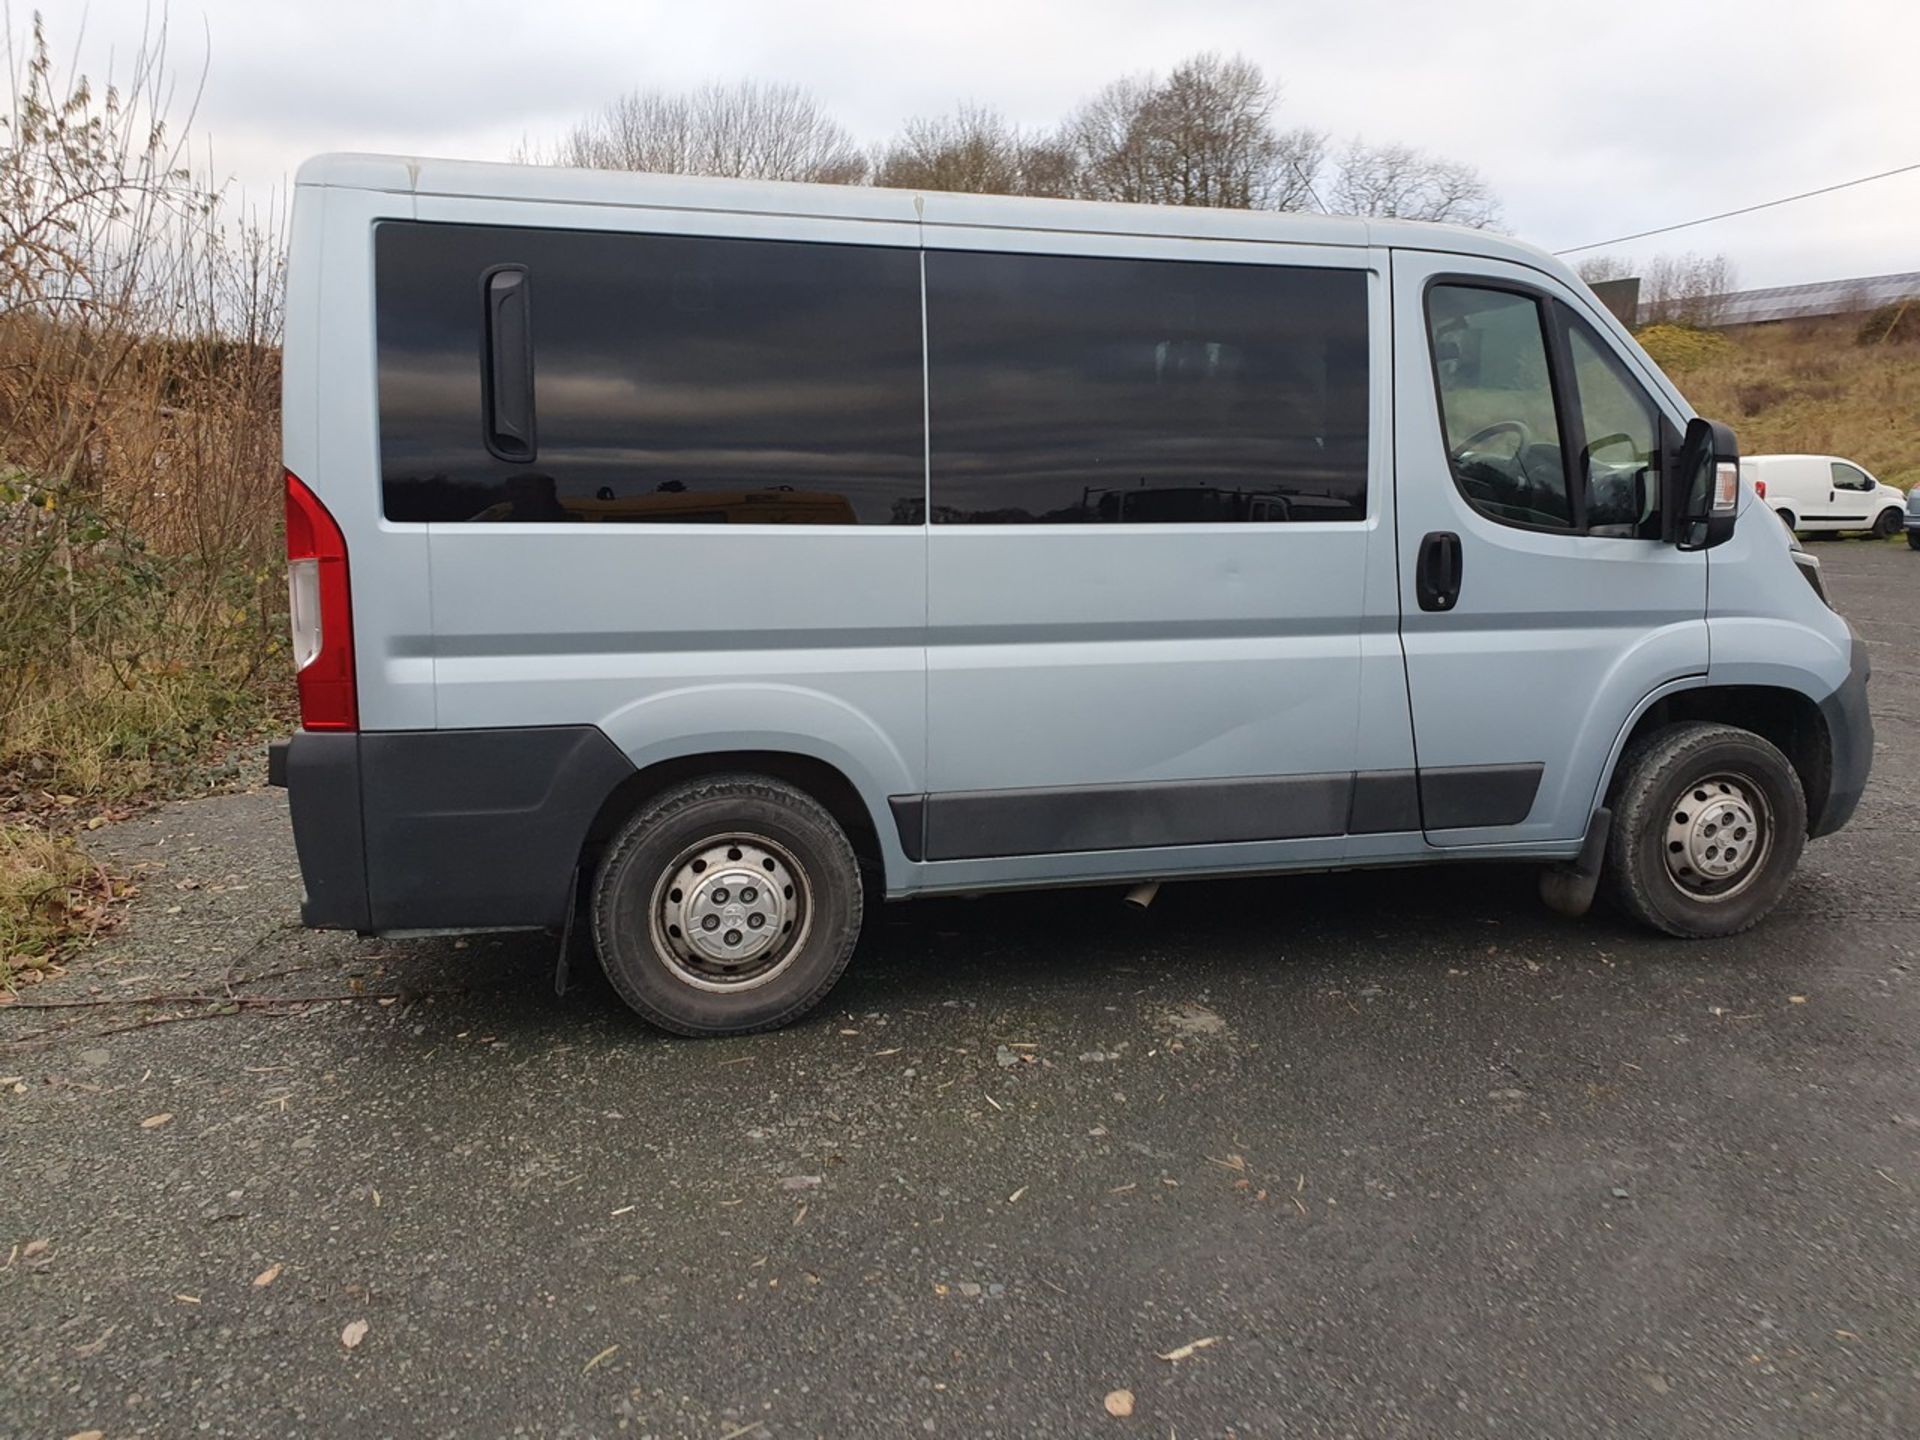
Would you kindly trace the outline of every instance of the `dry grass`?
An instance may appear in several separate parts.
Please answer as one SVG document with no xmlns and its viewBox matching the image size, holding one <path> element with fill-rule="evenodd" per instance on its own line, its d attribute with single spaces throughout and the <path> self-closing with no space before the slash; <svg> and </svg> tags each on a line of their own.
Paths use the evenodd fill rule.
<svg viewBox="0 0 1920 1440">
<path fill-rule="evenodd" d="M 1860 316 L 1746 327 L 1717 337 L 1656 326 L 1639 337 L 1700 413 L 1732 424 L 1745 454 L 1796 453 L 1834 454 L 1858 462 L 1884 483 L 1904 488 L 1920 483 L 1920 343 L 1898 339 L 1862 343 Z"/>
<path fill-rule="evenodd" d="M 0 989 L 11 989 L 19 980 L 41 974 L 70 948 L 85 941 L 104 925 L 112 893 L 110 880 L 70 840 L 31 826 L 0 825 Z"/>
<path fill-rule="evenodd" d="M 107 85 L 59 73 L 36 16 L 29 41 L 9 44 L 11 96 L 0 118 L 0 983 L 48 962 L 99 925 L 98 900 L 112 892 L 68 837 L 71 818 L 109 802 L 187 787 L 209 757 L 273 720 L 287 697 L 277 455 L 282 246 L 276 222 L 241 216 L 206 176 L 192 172 L 164 56 L 164 23 Z"/>
</svg>

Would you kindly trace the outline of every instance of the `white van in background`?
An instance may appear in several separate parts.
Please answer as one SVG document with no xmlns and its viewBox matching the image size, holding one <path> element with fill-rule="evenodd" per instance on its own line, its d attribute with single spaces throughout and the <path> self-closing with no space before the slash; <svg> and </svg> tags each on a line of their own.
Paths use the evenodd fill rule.
<svg viewBox="0 0 1920 1440">
<path fill-rule="evenodd" d="M 1903 526 L 1907 499 L 1901 491 L 1880 483 L 1856 463 L 1832 455 L 1764 455 L 1742 457 L 1741 470 L 1757 492 L 1791 530 L 1799 532 L 1834 532 L 1867 530 L 1882 538 L 1898 534 Z"/>
</svg>

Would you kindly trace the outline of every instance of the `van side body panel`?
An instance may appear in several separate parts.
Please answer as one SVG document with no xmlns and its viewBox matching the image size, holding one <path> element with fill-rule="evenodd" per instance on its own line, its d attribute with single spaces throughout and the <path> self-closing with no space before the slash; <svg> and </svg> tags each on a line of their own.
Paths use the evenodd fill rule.
<svg viewBox="0 0 1920 1440">
<path fill-rule="evenodd" d="M 1788 685 L 1818 704 L 1834 728 L 1839 820 L 1863 782 L 1864 656 L 1784 559 L 1771 569 L 1744 521 L 1731 545 L 1709 557 L 1624 549 L 1619 539 L 1528 535 L 1452 506 L 1419 295 L 1393 273 L 1517 276 L 1572 305 L 1617 348 L 1669 419 L 1687 415 L 1679 393 L 1559 262 L 1501 238 L 1420 225 L 343 156 L 309 162 L 297 182 L 289 266 L 283 453 L 341 526 L 350 559 L 361 734 L 296 736 L 274 762 L 289 780 L 311 924 L 375 930 L 564 924 L 591 826 L 637 768 L 742 750 L 806 757 L 845 775 L 871 820 L 889 895 L 1472 857 L 1562 858 L 1576 852 L 1634 719 L 1663 694 L 1708 683 Z M 604 366 L 587 346 L 556 370 L 547 360 L 559 270 L 528 266 L 540 450 L 513 499 L 446 516 L 393 520 L 383 489 L 376 234 L 384 223 L 497 232 L 502 266 L 524 261 L 511 234 L 802 242 L 911 255 L 919 276 L 919 445 L 893 504 L 768 483 L 715 524 L 656 436 L 691 413 L 717 415 L 701 465 L 732 464 L 727 385 L 630 364 L 648 309 L 603 304 Z M 1232 482 L 1095 478 L 1121 523 L 968 522 L 941 513 L 941 375 L 929 366 L 928 265 L 965 252 L 1333 269 L 1366 277 L 1365 514 L 1256 523 L 1155 520 L 1151 505 L 1184 488 L 1269 500 Z M 1411 569 L 1423 532 L 1450 526 L 1486 542 L 1464 592 L 1504 586 L 1497 604 L 1437 621 L 1413 607 Z M 483 349 L 458 334 L 438 359 L 461 417 L 480 384 Z M 447 492 L 507 482 L 456 457 L 414 476 Z M 814 386 L 825 352 L 776 397 L 788 415 L 833 413 Z M 559 440 L 583 414 L 629 427 L 625 442 Z M 730 300 L 694 279 L 670 292 L 673 311 Z M 448 453 L 476 451 L 482 427 L 461 418 Z M 402 377 L 429 395 L 435 376 Z"/>
</svg>

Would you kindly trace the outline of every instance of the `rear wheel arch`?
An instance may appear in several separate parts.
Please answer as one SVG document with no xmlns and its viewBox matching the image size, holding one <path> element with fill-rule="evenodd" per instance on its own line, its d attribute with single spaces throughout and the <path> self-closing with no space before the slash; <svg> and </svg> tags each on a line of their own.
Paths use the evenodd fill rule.
<svg viewBox="0 0 1920 1440">
<path fill-rule="evenodd" d="M 885 876 L 886 856 L 875 816 L 856 785 L 842 770 L 823 759 L 797 752 L 758 750 L 731 750 L 688 754 L 658 761 L 634 771 L 609 793 L 588 828 L 581 854 L 581 872 L 592 874 L 606 848 L 621 826 L 654 798 L 675 786 L 716 775 L 758 775 L 790 785 L 822 806 L 846 834 L 863 869 Z"/>
</svg>

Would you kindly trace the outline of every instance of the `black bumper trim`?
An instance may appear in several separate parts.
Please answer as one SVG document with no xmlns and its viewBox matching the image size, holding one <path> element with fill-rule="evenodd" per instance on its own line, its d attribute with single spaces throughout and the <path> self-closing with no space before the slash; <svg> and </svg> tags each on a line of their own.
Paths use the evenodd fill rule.
<svg viewBox="0 0 1920 1440">
<path fill-rule="evenodd" d="M 312 928 L 366 931 L 371 924 L 361 798 L 360 737 L 355 733 L 301 732 L 279 745 L 278 765 L 270 751 L 270 779 L 276 768 L 288 792 L 295 843 L 305 888 L 301 911 L 302 923 Z"/>
<path fill-rule="evenodd" d="M 1837 690 L 1818 705 L 1827 728 L 1831 755 L 1830 778 L 1824 800 L 1809 818 L 1809 837 L 1818 838 L 1834 833 L 1849 823 L 1860 802 L 1870 773 L 1874 747 L 1874 733 L 1868 697 L 1871 664 L 1865 641 L 1853 632 L 1849 676 Z"/>
<path fill-rule="evenodd" d="M 300 732 L 287 745 L 283 765 L 307 898 L 301 917 L 311 927 L 380 931 L 453 928 L 559 927 L 567 920 L 576 868 L 590 827 L 608 797 L 634 770 L 627 757 L 593 726 L 343 734 Z"/>
</svg>

